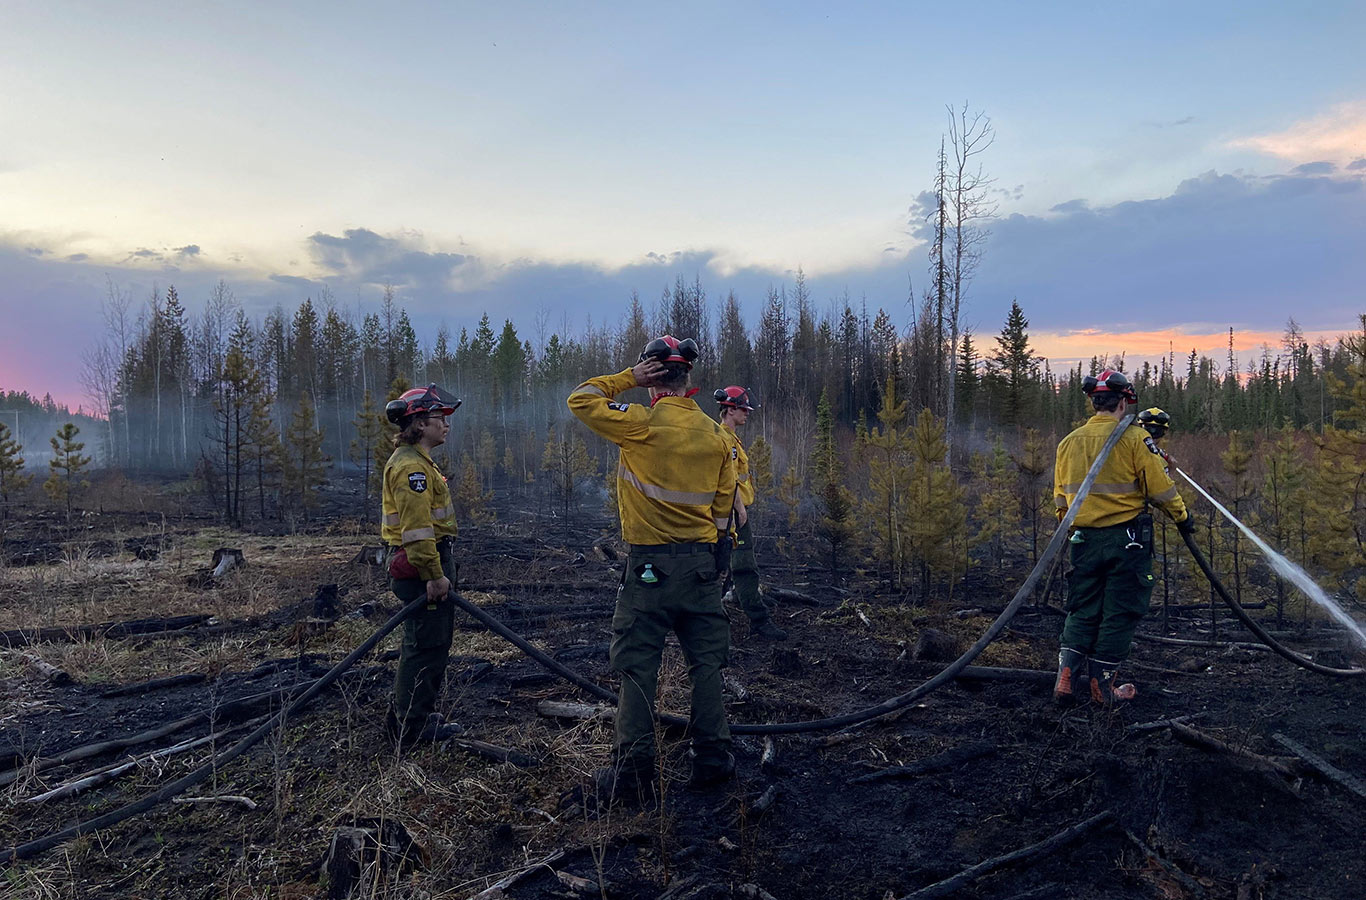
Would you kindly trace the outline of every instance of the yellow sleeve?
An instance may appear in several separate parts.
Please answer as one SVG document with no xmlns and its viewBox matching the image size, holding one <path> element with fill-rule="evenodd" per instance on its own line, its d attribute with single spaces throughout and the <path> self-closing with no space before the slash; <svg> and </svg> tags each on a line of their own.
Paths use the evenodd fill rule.
<svg viewBox="0 0 1366 900">
<path fill-rule="evenodd" d="M 718 531 L 723 531 L 727 529 L 728 523 L 734 525 L 731 519 L 736 490 L 736 475 L 734 461 L 727 445 L 724 461 L 718 476 L 717 486 L 712 505 L 712 515 Z"/>
<path fill-rule="evenodd" d="M 1177 487 L 1168 472 L 1166 463 L 1158 447 L 1150 436 L 1144 436 L 1143 445 L 1134 450 L 1138 457 L 1137 463 L 1141 488 L 1148 501 L 1162 509 L 1176 522 L 1180 522 L 1188 518 L 1188 512 Z"/>
<path fill-rule="evenodd" d="M 1062 442 L 1057 449 L 1055 459 L 1054 489 L 1055 512 L 1059 523 L 1064 518 L 1068 510 L 1068 502 L 1063 487 L 1065 480 L 1064 459 L 1066 451 L 1066 444 Z"/>
<path fill-rule="evenodd" d="M 409 561 L 418 571 L 422 579 L 429 581 L 443 577 L 439 554 L 436 547 L 436 531 L 431 515 L 431 492 L 434 488 L 430 481 L 431 475 L 422 467 L 410 465 L 392 467 L 386 471 L 386 478 L 390 480 L 388 487 L 399 517 L 400 539 Z"/>
<path fill-rule="evenodd" d="M 599 376 L 588 380 L 574 389 L 567 401 L 569 409 L 594 432 L 618 445 L 644 437 L 648 430 L 649 409 L 643 406 L 612 402 L 616 395 L 637 385 L 631 368 L 614 375 Z"/>
</svg>

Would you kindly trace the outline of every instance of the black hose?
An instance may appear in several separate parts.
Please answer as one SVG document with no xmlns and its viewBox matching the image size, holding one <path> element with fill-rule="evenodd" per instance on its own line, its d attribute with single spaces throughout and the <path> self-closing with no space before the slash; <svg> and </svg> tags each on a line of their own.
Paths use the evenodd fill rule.
<svg viewBox="0 0 1366 900">
<path fill-rule="evenodd" d="M 1195 561 L 1222 599 L 1240 621 L 1246 627 L 1263 643 L 1279 655 L 1301 667 L 1320 674 L 1336 677 L 1352 677 L 1366 675 L 1366 669 L 1360 668 L 1342 669 L 1322 665 L 1284 646 L 1249 615 L 1243 607 L 1228 592 L 1211 567 L 1195 541 L 1193 532 L 1187 531 L 1181 534 Z"/>
<path fill-rule="evenodd" d="M 331 684 L 413 613 L 428 602 L 424 594 L 403 608 L 360 645 L 278 713 L 231 747 L 218 754 L 188 774 L 145 797 L 92 819 L 82 821 L 63 830 L 12 848 L 0 850 L 0 865 L 31 857 L 81 835 L 109 827 L 151 809 L 210 777 L 216 770 L 244 753 L 263 739 L 289 716 Z"/>
<path fill-rule="evenodd" d="M 1044 571 L 1061 548 L 1083 500 L 1091 488 L 1103 464 L 1134 417 L 1130 415 L 1123 418 L 1108 437 L 1100 452 L 1088 471 L 1068 510 L 1038 561 L 1011 601 L 976 642 L 962 655 L 939 673 L 913 689 L 876 705 L 836 716 L 796 722 L 759 724 L 741 723 L 730 725 L 730 732 L 738 734 L 789 734 L 845 728 L 898 711 L 954 679 L 999 635 L 1033 591 Z M 548 669 L 599 698 L 614 703 L 617 697 L 609 691 L 548 656 L 482 610 L 460 597 L 455 597 L 456 604 Z M 664 723 L 687 725 L 687 719 L 663 713 L 658 719 Z"/>
</svg>

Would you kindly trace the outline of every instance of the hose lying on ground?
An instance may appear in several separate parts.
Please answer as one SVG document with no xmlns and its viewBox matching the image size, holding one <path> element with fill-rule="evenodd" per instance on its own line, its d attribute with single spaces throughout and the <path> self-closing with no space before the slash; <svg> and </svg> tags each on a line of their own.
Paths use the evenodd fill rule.
<svg viewBox="0 0 1366 900">
<path fill-rule="evenodd" d="M 6 864 L 36 855 L 81 835 L 109 827 L 151 809 L 210 777 L 217 769 L 244 753 L 263 739 L 297 710 L 330 685 L 414 612 L 428 602 L 424 594 L 399 611 L 364 642 L 279 712 L 231 747 L 217 754 L 198 768 L 147 796 L 97 817 L 77 823 L 63 830 L 12 848 L 0 850 L 0 864 Z"/>
<path fill-rule="evenodd" d="M 1182 536 L 1195 561 L 1222 599 L 1240 621 L 1246 627 L 1262 642 L 1279 655 L 1301 667 L 1319 674 L 1336 677 L 1352 677 L 1366 675 L 1366 669 L 1360 668 L 1342 669 L 1322 665 L 1284 646 L 1251 617 L 1228 591 L 1216 575 L 1196 543 L 1194 533 L 1185 532 Z"/>
<path fill-rule="evenodd" d="M 873 706 L 843 714 L 820 719 L 785 723 L 757 724 L 740 723 L 730 725 L 731 732 L 737 734 L 788 734 L 844 728 L 874 719 L 900 710 L 956 678 L 1004 629 L 1030 595 L 1055 555 L 1059 552 L 1083 500 L 1089 492 L 1103 464 L 1134 417 L 1130 415 L 1123 418 L 1108 437 L 1100 452 L 1088 471 L 1072 503 L 1038 561 L 1012 599 L 979 639 L 962 655 L 939 673 L 910 691 Z M 455 595 L 455 602 L 462 609 L 551 671 L 601 699 L 615 703 L 616 695 L 548 656 L 479 608 Z M 667 724 L 688 724 L 684 718 L 665 714 L 658 717 Z"/>
</svg>

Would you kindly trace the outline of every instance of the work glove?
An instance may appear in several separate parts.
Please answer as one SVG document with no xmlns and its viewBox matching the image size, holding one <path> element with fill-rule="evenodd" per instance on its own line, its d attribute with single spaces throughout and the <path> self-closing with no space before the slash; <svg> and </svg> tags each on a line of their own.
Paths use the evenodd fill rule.
<svg viewBox="0 0 1366 900">
<path fill-rule="evenodd" d="M 733 542 L 728 531 L 718 530 L 714 553 L 715 566 L 718 574 L 730 571 Z"/>
<path fill-rule="evenodd" d="M 1186 518 L 1176 523 L 1177 530 L 1182 535 L 1193 535 L 1195 530 L 1195 524 L 1192 516 L 1188 513 Z"/>
</svg>

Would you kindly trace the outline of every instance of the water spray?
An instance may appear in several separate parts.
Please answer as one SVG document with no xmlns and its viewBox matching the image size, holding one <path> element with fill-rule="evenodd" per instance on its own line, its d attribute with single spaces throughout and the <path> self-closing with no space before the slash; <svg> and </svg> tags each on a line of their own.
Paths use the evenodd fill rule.
<svg viewBox="0 0 1366 900">
<path fill-rule="evenodd" d="M 1366 669 L 1360 668 L 1343 669 L 1322 665 L 1286 647 L 1268 633 L 1228 592 L 1197 545 L 1193 532 L 1183 531 L 1182 536 L 1195 561 L 1221 598 L 1245 627 L 1277 654 L 1303 668 L 1320 674 L 1338 677 L 1354 677 L 1366 675 Z M 1253 540 L 1280 573 L 1293 572 L 1298 574 L 1286 576 L 1297 586 L 1341 621 L 1345 622 L 1354 635 L 1361 636 L 1361 626 L 1343 612 L 1303 570 L 1272 549 L 1183 471 L 1177 468 L 1177 472 L 1231 521 Z"/>
<path fill-rule="evenodd" d="M 1362 646 L 1366 646 L 1366 629 L 1352 618 L 1299 566 L 1274 549 L 1233 514 L 1192 478 L 1178 467 L 1176 471 L 1257 546 L 1280 576 L 1291 583 L 1348 629 Z"/>
</svg>

